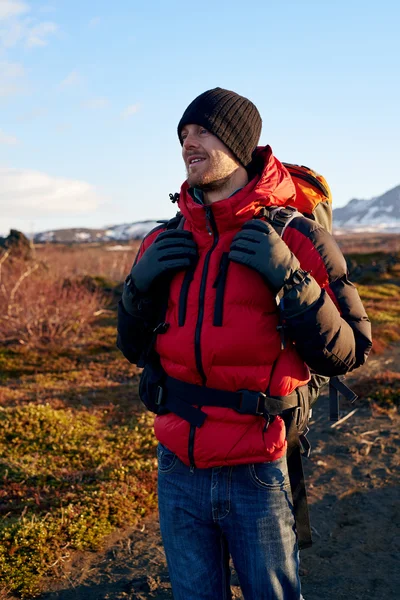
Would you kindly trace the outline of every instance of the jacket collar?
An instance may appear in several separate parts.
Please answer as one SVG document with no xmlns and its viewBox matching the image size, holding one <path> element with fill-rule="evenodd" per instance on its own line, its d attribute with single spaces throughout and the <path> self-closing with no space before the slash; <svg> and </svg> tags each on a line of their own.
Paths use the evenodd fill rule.
<svg viewBox="0 0 400 600">
<path fill-rule="evenodd" d="M 198 188 L 188 188 L 188 192 L 194 200 L 196 202 L 201 205 L 204 205 L 204 194 L 202 190 Z M 238 188 L 227 198 L 230 198 L 243 188 Z"/>
<path fill-rule="evenodd" d="M 273 155 L 270 146 L 257 148 L 254 160 L 255 174 L 246 186 L 230 197 L 211 204 L 211 209 L 219 232 L 234 229 L 255 217 L 264 206 L 283 206 L 293 203 L 295 196 L 295 187 L 287 170 Z M 178 203 L 179 208 L 188 222 L 190 222 L 194 229 L 206 231 L 205 206 L 195 201 L 189 191 L 188 182 L 183 182 Z"/>
</svg>

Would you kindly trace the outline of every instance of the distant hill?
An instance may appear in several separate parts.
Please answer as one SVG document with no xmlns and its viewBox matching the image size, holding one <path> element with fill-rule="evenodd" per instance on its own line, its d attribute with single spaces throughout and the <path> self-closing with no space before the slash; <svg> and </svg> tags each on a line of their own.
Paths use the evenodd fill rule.
<svg viewBox="0 0 400 600">
<path fill-rule="evenodd" d="M 346 206 L 334 209 L 333 214 L 333 223 L 334 229 L 337 233 L 344 232 L 367 232 L 400 233 L 400 185 L 380 196 L 367 200 L 354 199 L 350 200 Z"/>
<path fill-rule="evenodd" d="M 118 225 L 103 229 L 74 228 L 54 230 L 38 233 L 34 235 L 34 243 L 52 242 L 57 243 L 86 243 L 116 241 L 124 241 L 141 239 L 150 231 L 159 224 L 152 220 L 133 222 L 133 223 Z"/>
<path fill-rule="evenodd" d="M 333 209 L 333 224 L 335 233 L 354 232 L 367 232 L 400 233 L 400 185 L 380 196 L 369 200 L 352 199 L 343 207 Z M 158 225 L 158 221 L 146 220 L 109 227 L 102 229 L 74 228 L 48 231 L 39 233 L 34 236 L 34 243 L 52 242 L 59 243 L 85 243 L 116 241 L 125 241 L 141 239 L 152 229 Z"/>
</svg>

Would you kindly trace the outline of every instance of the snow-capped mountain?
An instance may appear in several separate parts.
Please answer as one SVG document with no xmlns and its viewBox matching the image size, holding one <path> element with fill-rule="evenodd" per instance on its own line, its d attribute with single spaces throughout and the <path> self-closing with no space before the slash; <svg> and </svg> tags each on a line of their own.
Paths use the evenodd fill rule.
<svg viewBox="0 0 400 600">
<path fill-rule="evenodd" d="M 367 200 L 352 199 L 346 206 L 334 209 L 333 214 L 333 223 L 334 231 L 338 232 L 342 231 L 365 232 L 400 233 L 400 185 L 380 196 Z"/>
<path fill-rule="evenodd" d="M 111 227 L 105 232 L 108 239 L 119 240 L 141 239 L 155 227 L 160 224 L 155 221 L 144 221 L 140 222 L 135 222 L 128 224 L 119 225 Z"/>
<path fill-rule="evenodd" d="M 334 209 L 333 214 L 333 225 L 335 233 L 350 232 L 366 232 L 400 233 L 400 185 L 380 196 L 367 200 L 351 199 L 346 206 Z M 160 223 L 153 220 L 147 220 L 117 225 L 102 229 L 75 228 L 38 233 L 34 237 L 34 242 L 83 243 L 138 240 L 142 238 L 152 229 Z"/>
<path fill-rule="evenodd" d="M 113 226 L 103 229 L 74 228 L 49 231 L 39 233 L 34 236 L 34 242 L 39 243 L 47 242 L 66 243 L 87 243 L 113 241 L 124 241 L 142 239 L 152 229 L 159 224 L 155 221 L 147 221 L 136 222 Z"/>
</svg>

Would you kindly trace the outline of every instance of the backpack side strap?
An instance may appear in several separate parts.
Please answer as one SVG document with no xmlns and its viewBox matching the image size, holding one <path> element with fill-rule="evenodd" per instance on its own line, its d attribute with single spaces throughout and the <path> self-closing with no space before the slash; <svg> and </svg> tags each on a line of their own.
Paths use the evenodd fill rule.
<svg viewBox="0 0 400 600">
<path fill-rule="evenodd" d="M 339 394 L 341 394 L 352 404 L 354 404 L 358 397 L 343 381 L 343 377 L 337 376 L 330 378 L 329 385 L 330 413 L 330 420 L 334 422 L 339 420 Z"/>
<path fill-rule="evenodd" d="M 302 459 L 302 443 L 301 436 L 299 436 L 295 421 L 292 417 L 289 422 L 286 422 L 287 436 L 287 459 L 289 478 L 293 501 L 293 507 L 295 518 L 298 541 L 299 549 L 305 549 L 312 546 L 312 536 L 305 481 Z"/>
</svg>

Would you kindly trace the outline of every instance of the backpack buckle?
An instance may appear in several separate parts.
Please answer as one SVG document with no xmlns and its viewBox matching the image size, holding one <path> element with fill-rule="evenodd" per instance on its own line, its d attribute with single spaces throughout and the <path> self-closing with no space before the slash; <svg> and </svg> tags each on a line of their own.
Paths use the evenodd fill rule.
<svg viewBox="0 0 400 600">
<path fill-rule="evenodd" d="M 307 437 L 307 435 L 309 431 L 308 427 L 307 430 L 299 436 L 300 447 L 301 449 L 301 453 L 305 458 L 309 458 L 311 453 L 311 445 Z"/>
<path fill-rule="evenodd" d="M 266 412 L 265 407 L 265 401 L 266 395 L 261 392 L 256 392 L 248 390 L 240 390 L 236 393 L 240 394 L 240 402 L 239 407 L 237 411 L 242 414 L 250 414 L 264 416 Z"/>
<path fill-rule="evenodd" d="M 289 206 L 288 206 L 280 208 L 280 209 L 274 213 L 272 221 L 276 224 L 281 227 L 285 227 L 287 220 L 291 218 L 293 214 L 293 213 L 297 212 L 296 208 Z"/>
<path fill-rule="evenodd" d="M 158 385 L 156 391 L 155 395 L 155 399 L 154 401 L 156 406 L 159 407 L 163 405 L 165 401 L 164 394 L 164 390 L 162 386 Z"/>
</svg>

